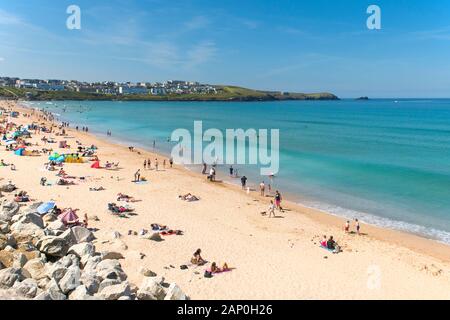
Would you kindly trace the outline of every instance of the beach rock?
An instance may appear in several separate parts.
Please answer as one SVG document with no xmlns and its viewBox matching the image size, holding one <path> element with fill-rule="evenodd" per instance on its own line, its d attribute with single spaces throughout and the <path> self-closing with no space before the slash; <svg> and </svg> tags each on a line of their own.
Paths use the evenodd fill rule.
<svg viewBox="0 0 450 320">
<path fill-rule="evenodd" d="M 14 223 L 10 226 L 11 232 L 15 239 L 16 239 L 17 243 L 30 242 L 34 244 L 41 238 L 45 236 L 44 231 L 40 227 L 33 223 L 23 223 L 19 221 Z"/>
<path fill-rule="evenodd" d="M 40 215 L 39 215 L 35 213 L 26 213 L 28 214 L 21 215 L 20 219 L 17 221 L 25 224 L 31 223 L 37 226 L 41 229 L 45 228 L 44 227 L 44 223 Z"/>
<path fill-rule="evenodd" d="M 95 240 L 95 237 L 91 231 L 90 231 L 86 228 L 80 226 L 76 226 L 71 229 L 73 233 L 76 243 L 89 242 Z"/>
<path fill-rule="evenodd" d="M 47 277 L 46 272 L 45 265 L 42 261 L 41 259 L 33 259 L 29 261 L 24 265 L 23 269 L 27 271 L 30 274 L 32 278 L 36 280 L 40 280 Z"/>
<path fill-rule="evenodd" d="M 40 239 L 36 244 L 36 245 L 40 252 L 52 257 L 64 257 L 66 254 L 71 244 L 67 240 L 62 237 L 50 236 L 45 236 Z"/>
<path fill-rule="evenodd" d="M 21 295 L 14 289 L 0 289 L 0 301 L 9 300 L 27 300 L 27 298 L 26 298 Z"/>
<path fill-rule="evenodd" d="M 11 252 L 4 251 L 0 251 L 0 262 L 4 267 L 9 268 L 13 267 L 14 261 L 14 254 Z"/>
<path fill-rule="evenodd" d="M 0 270 L 4 269 L 5 267 L 0 261 Z"/>
<path fill-rule="evenodd" d="M 47 226 L 47 230 L 48 229 L 56 231 L 65 231 L 67 229 L 63 223 L 58 219 L 54 221 L 49 223 Z"/>
<path fill-rule="evenodd" d="M 3 201 L 0 207 L 0 215 L 3 217 L 11 218 L 17 214 L 19 212 L 20 208 L 19 204 L 14 201 Z"/>
<path fill-rule="evenodd" d="M 97 265 L 102 261 L 101 256 L 93 256 L 88 258 L 86 263 L 83 266 L 85 273 L 86 271 L 95 272 Z"/>
<path fill-rule="evenodd" d="M 46 292 L 49 294 L 51 300 L 65 300 L 67 299 L 66 295 L 63 294 L 57 282 L 53 279 L 49 282 Z"/>
<path fill-rule="evenodd" d="M 156 277 L 157 275 L 156 273 L 147 268 L 143 267 L 140 268 L 140 273 L 146 277 Z"/>
<path fill-rule="evenodd" d="M 10 232 L 10 228 L 8 223 L 5 221 L 0 220 L 0 233 L 2 234 L 6 234 Z"/>
<path fill-rule="evenodd" d="M 34 299 L 32 300 L 53 300 L 51 296 L 48 292 L 44 291 L 36 295 Z"/>
<path fill-rule="evenodd" d="M 113 260 L 125 259 L 124 258 L 124 257 L 121 253 L 113 251 L 103 251 L 101 252 L 102 260 L 114 259 Z"/>
<path fill-rule="evenodd" d="M 13 267 L 20 268 L 25 267 L 23 266 L 27 263 L 28 259 L 24 253 L 16 251 L 12 251 L 14 258 L 14 260 Z"/>
<path fill-rule="evenodd" d="M 122 251 L 128 250 L 128 245 L 127 247 L 126 243 L 121 240 L 117 239 L 110 243 L 111 250 Z"/>
<path fill-rule="evenodd" d="M 105 279 L 99 284 L 98 291 L 99 292 L 101 293 L 105 288 L 114 285 L 116 285 L 121 283 L 121 280 L 119 279 Z"/>
<path fill-rule="evenodd" d="M 83 285 L 79 285 L 75 290 L 71 292 L 69 296 L 69 300 L 89 300 L 90 296 L 85 286 Z"/>
<path fill-rule="evenodd" d="M 114 239 L 118 239 L 122 237 L 122 236 L 118 231 L 114 231 L 112 234 L 112 238 Z"/>
<path fill-rule="evenodd" d="M 131 295 L 131 293 L 129 285 L 126 281 L 122 283 L 106 287 L 103 291 L 100 292 L 100 296 L 102 297 L 106 300 L 116 300 L 123 296 L 127 296 Z"/>
<path fill-rule="evenodd" d="M 65 240 L 67 243 L 69 249 L 72 245 L 74 245 L 78 243 L 76 238 L 73 232 L 73 228 L 70 228 L 65 231 L 59 236 L 58 237 Z"/>
<path fill-rule="evenodd" d="M 54 222 L 59 221 L 56 215 L 52 214 L 47 213 L 49 214 L 44 215 L 42 219 L 43 219 L 44 223 L 44 224 L 48 226 L 50 224 Z"/>
<path fill-rule="evenodd" d="M 21 281 L 25 279 L 24 275 L 21 269 L 15 268 L 8 268 L 0 270 L 0 289 L 7 289 L 12 287 L 16 281 Z"/>
<path fill-rule="evenodd" d="M 89 294 L 93 295 L 99 291 L 100 281 L 95 272 L 88 272 L 84 271 L 81 276 L 81 281 L 86 288 Z"/>
<path fill-rule="evenodd" d="M 127 279 L 127 275 L 124 273 L 119 264 L 119 267 L 115 267 L 107 266 L 103 264 L 104 262 L 113 261 L 118 261 L 116 260 L 103 260 L 103 261 L 99 263 L 96 269 L 97 270 L 97 274 L 102 280 L 109 279 L 121 279 L 119 280 L 124 281 Z"/>
<path fill-rule="evenodd" d="M 63 278 L 58 283 L 62 293 L 67 294 L 71 291 L 80 286 L 81 271 L 80 270 L 77 266 L 71 266 L 66 272 Z"/>
<path fill-rule="evenodd" d="M 166 295 L 164 298 L 164 300 L 188 300 L 188 298 L 185 294 L 179 287 L 176 283 L 172 283 L 169 287 Z"/>
<path fill-rule="evenodd" d="M 163 287 L 153 278 L 145 278 L 142 283 L 138 291 L 137 292 L 137 298 L 140 300 L 163 300 L 166 294 Z"/>
<path fill-rule="evenodd" d="M 81 243 L 71 246 L 68 251 L 69 255 L 71 253 L 81 258 L 85 256 L 93 256 L 95 253 L 95 247 L 92 243 L 86 242 L 85 243 Z"/>
<path fill-rule="evenodd" d="M 53 279 L 58 283 L 64 276 L 67 270 L 67 267 L 63 266 L 60 262 L 53 264 L 52 266 L 48 268 L 47 275 L 49 278 Z"/>
<path fill-rule="evenodd" d="M 25 297 L 31 299 L 35 297 L 38 291 L 38 285 L 35 279 L 25 279 L 25 280 L 21 282 L 17 282 L 14 286 L 16 292 Z"/>
<path fill-rule="evenodd" d="M 121 300 L 125 301 L 134 300 L 129 296 L 122 296 L 120 297 L 116 300 Z"/>
</svg>

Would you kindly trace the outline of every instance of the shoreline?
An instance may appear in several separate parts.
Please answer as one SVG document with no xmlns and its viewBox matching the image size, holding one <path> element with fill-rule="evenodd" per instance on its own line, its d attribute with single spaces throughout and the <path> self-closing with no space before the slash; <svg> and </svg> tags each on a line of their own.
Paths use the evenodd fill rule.
<svg viewBox="0 0 450 320">
<path fill-rule="evenodd" d="M 350 258 L 354 259 L 352 271 L 358 272 L 358 277 L 363 277 L 365 272 L 364 266 L 371 264 L 370 260 L 383 260 L 378 262 L 387 268 L 392 267 L 398 275 L 390 282 L 395 282 L 404 272 L 413 277 L 418 276 L 424 279 L 434 280 L 447 289 L 450 257 L 450 246 L 409 233 L 362 224 L 362 231 L 369 235 L 359 237 L 343 234 L 342 227 L 345 219 L 289 201 L 284 201 L 283 207 L 289 208 L 284 219 L 267 220 L 259 215 L 261 208 L 266 209 L 269 198 L 261 198 L 257 192 L 251 192 L 249 196 L 236 185 L 225 183 L 207 183 L 204 176 L 180 166 L 174 166 L 174 168 L 160 174 L 170 174 L 172 179 L 181 179 L 165 187 L 162 180 L 158 180 L 155 172 L 149 172 L 151 185 L 161 186 L 151 191 L 160 197 L 164 207 L 170 207 L 174 216 L 165 218 L 180 223 L 188 224 L 189 220 L 194 219 L 191 229 L 195 229 L 198 223 L 212 231 L 207 235 L 197 235 L 199 244 L 191 243 L 190 247 L 205 246 L 209 235 L 219 234 L 214 242 L 221 252 L 220 258 L 236 260 L 240 262 L 236 271 L 230 274 L 230 279 L 223 278 L 216 281 L 224 286 L 228 285 L 225 281 L 233 283 L 243 277 L 252 281 L 257 275 L 249 274 L 244 267 L 251 268 L 251 262 L 246 261 L 245 252 L 267 267 L 273 268 L 269 262 L 262 262 L 269 251 L 276 261 L 283 256 L 290 262 L 303 253 L 306 260 L 314 265 L 313 269 L 320 270 L 324 261 L 322 257 L 325 252 L 310 243 L 321 234 L 334 234 L 340 244 L 344 245 L 344 253 L 331 257 L 337 267 L 352 263 Z M 76 139 L 83 141 L 87 140 L 108 150 L 107 155 L 125 155 L 130 161 L 148 157 L 166 157 L 140 148 L 140 155 L 130 153 L 126 147 L 87 133 L 82 133 L 69 128 L 68 133 Z M 198 188 L 197 192 L 201 194 L 201 202 L 192 204 L 195 209 L 181 207 L 177 200 L 166 200 L 160 189 L 167 191 L 174 188 L 178 191 L 185 190 L 183 185 Z M 217 294 L 204 286 L 201 291 L 193 293 L 188 291 L 193 298 L 204 298 L 210 294 L 215 298 L 256 298 L 268 298 L 261 292 L 248 295 L 236 289 L 229 293 Z M 332 292 L 318 292 L 307 286 L 312 291 L 308 295 L 307 291 L 281 292 L 276 298 L 300 296 L 332 298 Z M 347 287 L 339 298 L 350 297 L 357 298 L 366 297 L 377 299 L 381 297 L 377 292 L 352 293 Z M 276 274 L 283 283 L 288 283 L 293 273 L 283 272 L 291 269 L 291 266 L 274 266 L 283 269 L 280 274 Z M 404 292 L 396 293 L 391 289 L 386 297 L 401 298 L 407 294 L 414 295 L 405 288 Z M 432 266 L 440 263 L 445 265 L 439 266 L 440 271 L 438 276 L 431 275 L 428 271 Z M 223 246 L 223 239 L 236 241 L 229 250 Z M 294 274 L 303 281 L 320 282 L 325 279 L 305 279 L 302 274 Z M 177 274 L 183 280 L 177 281 L 190 287 L 191 283 Z M 302 249 L 298 254 L 290 253 L 293 249 L 298 247 Z M 438 291 L 434 296 L 449 298 L 449 296 L 437 293 L 446 291 Z M 423 264 L 428 267 L 422 270 L 418 270 L 417 264 Z M 343 281 L 348 281 L 352 276 L 344 273 Z M 223 208 L 227 214 L 214 211 L 219 208 Z M 286 239 L 290 244 L 290 248 L 284 248 Z M 240 242 L 243 252 L 235 252 L 239 246 Z M 198 212 L 211 212 L 207 217 Z M 176 246 L 171 249 L 176 250 L 175 255 L 180 255 Z M 30 186 L 28 191 L 33 194 L 35 190 Z M 183 252 L 182 256 L 189 256 L 189 252 Z M 225 252 L 233 258 L 223 257 Z M 309 269 L 301 264 L 296 267 Z M 130 248 L 132 240 L 127 238 Z M 15 109 L 23 110 L 15 104 Z M 78 199 L 65 199 L 70 202 Z M 126 263 L 125 267 L 134 267 Z M 212 288 L 219 290 L 216 284 Z M 182 212 L 175 212 L 177 207 Z M 209 247 L 210 252 L 216 249 Z M 259 248 L 263 244 L 268 247 Z M 401 287 L 407 285 L 403 281 Z M 202 202 L 208 202 L 204 207 Z M 340 279 L 336 284 L 342 284 Z M 241 231 L 232 231 L 237 228 Z M 166 213 L 160 217 L 166 217 Z M 277 286 L 275 291 L 280 290 Z M 314 262 L 316 258 L 321 259 Z"/>
<path fill-rule="evenodd" d="M 444 242 L 437 239 L 430 238 L 423 234 L 400 230 L 360 221 L 364 228 L 371 231 L 369 234 L 375 239 L 383 241 L 390 239 L 388 242 L 393 242 L 397 245 L 402 245 L 412 250 L 425 254 L 432 252 L 432 256 L 446 262 L 450 262 L 450 244 Z M 336 214 L 311 206 L 304 204 L 300 201 L 293 200 L 294 196 L 287 192 L 280 190 L 284 196 L 283 203 L 287 203 L 289 206 L 302 213 L 306 213 L 310 218 L 315 219 L 326 225 L 340 228 L 344 225 L 345 221 L 351 219 L 338 214 Z M 81 131 L 81 135 L 85 135 L 108 144 L 120 146 L 127 151 L 126 141 L 120 140 L 110 140 L 93 132 L 85 133 Z M 227 186 L 236 191 L 242 191 L 239 182 L 234 183 L 228 176 L 225 170 L 219 170 L 223 185 Z M 147 154 L 153 157 L 169 158 L 169 155 L 157 150 L 153 152 L 141 144 L 137 147 L 142 154 Z M 200 172 L 196 172 L 187 167 L 178 165 L 177 167 L 198 177 L 205 177 Z M 255 190 L 249 194 L 253 199 L 258 198 L 259 191 Z M 26 106 L 22 102 L 17 105 L 26 110 L 32 109 L 32 107 Z M 79 134 L 74 128 L 66 128 L 66 131 Z M 439 248 L 429 248 L 432 244 L 436 244 Z M 401 238 L 407 239 L 406 243 L 401 243 Z M 250 183 L 249 186 L 253 186 L 257 190 L 257 185 L 254 186 Z M 402 221 L 391 220 L 395 223 Z M 267 206 L 270 200 L 267 200 Z"/>
</svg>

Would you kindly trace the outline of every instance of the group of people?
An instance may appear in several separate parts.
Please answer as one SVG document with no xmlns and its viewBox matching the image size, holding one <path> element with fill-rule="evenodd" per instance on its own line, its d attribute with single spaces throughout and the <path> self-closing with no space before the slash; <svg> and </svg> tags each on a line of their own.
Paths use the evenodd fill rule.
<svg viewBox="0 0 450 320">
<path fill-rule="evenodd" d="M 151 170 L 152 168 L 152 162 L 149 158 L 148 160 L 146 159 L 143 164 L 144 170 Z M 158 171 L 159 169 L 159 160 L 156 158 L 154 162 L 155 170 Z M 174 167 L 173 166 L 173 158 L 170 158 L 169 161 L 170 168 Z M 162 164 L 164 169 L 166 168 L 167 162 L 164 158 Z"/>
<path fill-rule="evenodd" d="M 361 229 L 359 221 L 357 218 L 354 219 L 355 223 L 355 233 L 358 235 L 360 235 L 360 229 Z M 350 222 L 351 221 L 347 220 L 344 226 L 344 232 L 347 233 L 351 233 L 350 228 Z"/>
</svg>

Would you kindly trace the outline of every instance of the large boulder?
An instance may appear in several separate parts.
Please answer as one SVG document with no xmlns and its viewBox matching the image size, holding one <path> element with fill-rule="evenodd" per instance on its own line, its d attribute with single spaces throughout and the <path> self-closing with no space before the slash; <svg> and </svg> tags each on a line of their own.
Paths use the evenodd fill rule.
<svg viewBox="0 0 450 320">
<path fill-rule="evenodd" d="M 39 280 L 43 279 L 47 277 L 46 272 L 45 264 L 44 263 L 41 259 L 37 258 L 38 259 L 33 259 L 28 261 L 24 266 L 23 269 L 27 271 L 31 276 L 34 280 Z"/>
<path fill-rule="evenodd" d="M 137 292 L 137 298 L 140 300 L 163 300 L 166 294 L 163 287 L 153 278 L 145 278 L 142 283 L 138 291 Z"/>
<path fill-rule="evenodd" d="M 67 299 L 66 295 L 63 294 L 57 282 L 53 279 L 52 279 L 47 286 L 47 293 L 49 294 L 50 300 L 65 300 Z"/>
<path fill-rule="evenodd" d="M 35 213 L 28 213 L 21 215 L 21 216 L 18 221 L 24 224 L 26 224 L 30 223 L 34 224 L 40 228 L 43 229 L 44 227 L 44 223 L 40 215 Z"/>
<path fill-rule="evenodd" d="M 23 253 L 18 251 L 12 251 L 14 259 L 13 266 L 13 267 L 20 268 L 24 267 L 28 260 L 27 256 Z"/>
<path fill-rule="evenodd" d="M 47 276 L 51 279 L 55 280 L 58 283 L 64 276 L 67 270 L 67 266 L 66 268 L 61 262 L 60 264 L 59 261 L 48 267 Z"/>
<path fill-rule="evenodd" d="M 128 282 L 124 282 L 122 283 L 106 287 L 105 289 L 101 291 L 99 295 L 106 300 L 118 300 L 120 297 L 125 296 L 129 296 L 131 295 L 131 291 Z"/>
<path fill-rule="evenodd" d="M 69 296 L 69 300 L 89 300 L 94 297 L 89 295 L 89 294 L 85 286 L 83 285 L 79 285 L 75 290 L 71 292 Z"/>
<path fill-rule="evenodd" d="M 76 243 L 89 242 L 95 240 L 95 237 L 91 231 L 90 231 L 86 228 L 80 226 L 76 226 L 72 228 L 72 232 L 74 236 Z"/>
<path fill-rule="evenodd" d="M 92 243 L 86 242 L 82 243 L 81 243 L 71 246 L 68 251 L 69 255 L 70 253 L 74 254 L 81 259 L 82 258 L 86 256 L 93 256 L 95 253 L 95 247 Z"/>
<path fill-rule="evenodd" d="M 49 223 L 47 226 L 47 229 L 55 231 L 59 231 L 63 232 L 67 230 L 67 229 L 61 220 L 58 219 L 54 221 Z"/>
<path fill-rule="evenodd" d="M 35 297 L 38 291 L 38 285 L 36 281 L 36 280 L 29 278 L 31 279 L 25 279 L 25 280 L 21 282 L 17 282 L 14 286 L 16 290 L 16 292 L 25 297 L 31 299 Z"/>
<path fill-rule="evenodd" d="M 120 264 L 117 260 L 113 260 L 107 259 L 109 260 L 104 260 L 99 263 L 98 264 L 96 268 L 97 275 L 103 280 L 108 279 L 119 279 L 123 281 L 127 279 L 127 276 L 123 271 Z"/>
<path fill-rule="evenodd" d="M 37 294 L 33 300 L 53 300 L 51 296 L 48 292 L 44 291 L 40 292 L 42 293 Z"/>
<path fill-rule="evenodd" d="M 176 283 L 172 283 L 169 287 L 167 291 L 167 293 L 164 299 L 165 300 L 187 300 L 189 299 L 186 295 L 179 287 Z"/>
<path fill-rule="evenodd" d="M 0 207 L 0 216 L 3 218 L 10 219 L 17 214 L 18 214 L 20 208 L 19 204 L 14 201 L 3 201 Z M 10 220 L 5 220 L 8 221 Z"/>
<path fill-rule="evenodd" d="M 64 294 L 67 294 L 77 288 L 81 284 L 80 280 L 81 276 L 81 272 L 79 268 L 76 266 L 71 266 L 66 272 L 63 278 L 58 283 L 61 290 Z"/>
<path fill-rule="evenodd" d="M 40 239 L 36 244 L 36 245 L 40 252 L 52 257 L 62 257 L 66 255 L 68 250 L 71 245 L 67 240 L 62 237 L 52 236 L 45 236 Z"/>
<path fill-rule="evenodd" d="M 95 272 L 92 272 L 84 270 L 84 271 L 81 276 L 81 281 L 87 290 L 89 294 L 93 295 L 99 291 L 100 281 L 99 277 L 97 276 Z"/>
<path fill-rule="evenodd" d="M 39 239 L 45 235 L 44 230 L 40 228 L 40 227 L 33 223 L 24 223 L 17 221 L 11 225 L 10 230 L 11 228 L 11 233 L 14 237 L 18 243 L 24 243 L 29 242 L 36 243 Z"/>
<path fill-rule="evenodd" d="M 99 292 L 103 291 L 106 287 L 119 284 L 121 283 L 120 279 L 105 279 L 99 284 L 98 291 Z"/>
<path fill-rule="evenodd" d="M 21 281 L 25 279 L 25 277 L 22 271 L 22 269 L 16 268 L 8 268 L 0 270 L 0 289 L 7 289 L 12 287 L 16 281 Z"/>
</svg>

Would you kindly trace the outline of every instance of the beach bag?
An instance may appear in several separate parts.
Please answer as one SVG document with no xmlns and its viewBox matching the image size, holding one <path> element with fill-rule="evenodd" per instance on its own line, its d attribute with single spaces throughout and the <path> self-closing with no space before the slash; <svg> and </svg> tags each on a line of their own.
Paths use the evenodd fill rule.
<svg viewBox="0 0 450 320">
<path fill-rule="evenodd" d="M 206 270 L 204 274 L 204 277 L 207 278 L 212 278 L 213 277 L 211 272 Z"/>
</svg>

